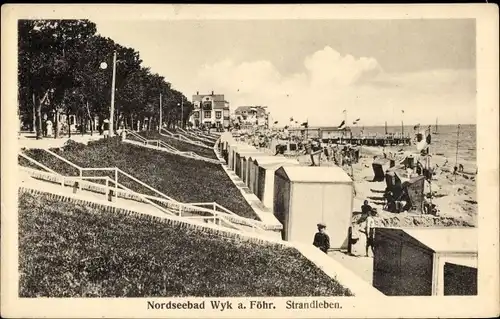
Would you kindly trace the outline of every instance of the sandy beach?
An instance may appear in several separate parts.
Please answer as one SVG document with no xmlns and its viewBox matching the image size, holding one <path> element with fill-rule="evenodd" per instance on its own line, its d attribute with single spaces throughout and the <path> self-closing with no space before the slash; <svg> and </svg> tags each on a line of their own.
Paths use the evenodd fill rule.
<svg viewBox="0 0 500 319">
<path fill-rule="evenodd" d="M 434 196 L 432 202 L 436 204 L 439 211 L 438 216 L 420 214 L 404 212 L 399 214 L 388 212 L 383 210 L 384 201 L 383 194 L 386 186 L 385 181 L 377 182 L 373 181 L 374 174 L 372 166 L 373 156 L 383 156 L 383 149 L 379 147 L 362 146 L 360 153 L 360 159 L 358 163 L 352 165 L 352 172 L 356 190 L 354 200 L 353 224 L 360 227 L 365 218 L 361 214 L 361 206 L 364 200 L 368 200 L 370 205 L 378 209 L 378 214 L 375 218 L 376 224 L 381 226 L 410 227 L 476 226 L 477 218 L 476 186 L 475 163 L 464 160 L 459 161 L 464 165 L 464 173 L 453 175 L 454 160 L 449 159 L 446 165 L 447 158 L 442 155 L 433 155 L 432 160 L 432 165 L 437 164 L 441 172 L 437 178 L 432 181 L 431 189 Z M 309 155 L 301 155 L 297 157 L 302 164 L 306 165 L 311 163 Z M 396 152 L 403 147 L 394 146 L 385 148 L 385 152 Z M 327 162 L 323 155 L 321 165 L 336 165 L 332 162 Z M 344 170 L 349 173 L 350 168 L 345 165 Z M 405 148 L 410 151 L 410 146 Z M 426 186 L 426 191 L 430 190 Z"/>
</svg>

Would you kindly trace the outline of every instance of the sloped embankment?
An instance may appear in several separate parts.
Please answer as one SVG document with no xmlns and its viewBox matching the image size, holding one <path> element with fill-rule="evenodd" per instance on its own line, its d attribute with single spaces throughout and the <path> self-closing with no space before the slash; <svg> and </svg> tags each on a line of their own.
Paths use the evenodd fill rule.
<svg viewBox="0 0 500 319">
<path fill-rule="evenodd" d="M 88 207 L 51 199 L 46 196 L 34 196 L 22 192 L 19 197 L 19 261 L 20 283 L 19 289 L 21 297 L 179 297 L 184 296 L 205 297 L 296 296 L 352 296 L 349 290 L 330 278 L 295 249 L 269 244 L 259 244 L 217 236 L 200 230 L 167 224 L 133 216 L 117 213 L 105 213 Z"/>
<path fill-rule="evenodd" d="M 161 140 L 180 151 L 187 152 L 193 152 L 201 156 L 207 157 L 213 159 L 217 159 L 215 152 L 211 148 L 207 148 L 189 143 L 184 141 L 162 135 L 155 131 L 144 131 L 138 133 L 146 139 L 155 140 Z"/>
<path fill-rule="evenodd" d="M 87 145 L 73 143 L 61 149 L 53 149 L 53 151 L 81 167 L 117 167 L 167 195 L 181 202 L 216 202 L 241 216 L 258 220 L 258 217 L 243 196 L 224 171 L 221 165 L 209 163 L 121 142 L 119 138 L 113 138 L 91 142 Z M 26 153 L 45 165 L 60 173 L 73 176 L 77 175 L 77 170 L 42 150 L 30 149 Z M 124 177 L 120 177 L 118 181 L 135 191 L 156 196 L 152 191 Z M 106 172 L 110 177 L 114 175 Z"/>
</svg>

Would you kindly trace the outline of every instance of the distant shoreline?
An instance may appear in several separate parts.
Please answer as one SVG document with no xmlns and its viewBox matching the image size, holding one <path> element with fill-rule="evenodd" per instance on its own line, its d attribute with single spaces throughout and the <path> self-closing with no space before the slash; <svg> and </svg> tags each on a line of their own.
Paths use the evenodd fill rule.
<svg viewBox="0 0 500 319">
<path fill-rule="evenodd" d="M 350 129 L 354 129 L 371 128 L 385 128 L 385 125 L 367 125 L 360 124 L 356 125 L 347 125 Z M 463 127 L 477 126 L 477 124 L 464 124 L 460 123 L 456 124 L 438 124 L 438 129 L 442 127 L 456 127 L 459 125 Z M 316 128 L 321 128 L 338 127 L 335 125 L 317 125 L 309 124 L 309 129 Z M 431 125 L 431 128 L 435 128 L 435 123 L 431 124 L 424 124 L 420 123 L 420 128 L 425 128 Z M 401 125 L 387 125 L 387 129 L 394 128 L 401 128 Z M 404 125 L 403 128 L 409 128 L 413 129 L 413 127 L 419 123 L 412 125 Z M 272 126 L 275 128 L 285 128 L 281 124 L 276 126 Z M 304 128 L 298 125 L 294 125 L 290 128 Z M 285 125 L 288 126 L 290 125 Z"/>
</svg>

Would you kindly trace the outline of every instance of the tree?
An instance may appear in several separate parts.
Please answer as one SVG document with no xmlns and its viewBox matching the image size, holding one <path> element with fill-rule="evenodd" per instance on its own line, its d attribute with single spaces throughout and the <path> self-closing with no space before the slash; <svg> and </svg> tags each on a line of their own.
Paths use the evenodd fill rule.
<svg viewBox="0 0 500 319">
<path fill-rule="evenodd" d="M 148 123 L 149 128 L 159 123 L 159 98 L 161 93 L 163 99 L 162 112 L 165 120 L 170 127 L 181 118 L 180 101 L 184 101 L 183 127 L 193 107 L 182 93 L 173 89 L 163 76 L 152 74 L 149 68 L 143 67 L 139 52 L 116 43 L 111 39 L 96 35 L 96 25 L 88 20 L 20 20 L 18 25 L 19 37 L 18 43 L 19 55 L 18 75 L 19 81 L 18 95 L 19 105 L 19 112 L 22 118 L 32 120 L 36 116 L 36 138 L 42 138 L 42 114 L 55 114 L 57 129 L 59 112 L 64 112 L 69 120 L 69 114 L 75 115 L 83 133 L 90 119 L 91 132 L 96 125 L 94 118 L 98 118 L 98 126 L 109 116 L 112 74 L 112 63 L 113 51 L 117 52 L 115 107 L 118 123 L 123 122 L 125 126 L 140 129 L 139 124 Z M 111 66 L 103 70 L 99 67 L 103 61 Z"/>
<path fill-rule="evenodd" d="M 87 20 L 19 20 L 18 25 L 19 37 L 18 41 L 19 55 L 18 65 L 19 95 L 25 97 L 18 99 L 22 103 L 26 103 L 28 95 L 32 95 L 35 104 L 37 123 L 37 139 L 41 138 L 42 132 L 42 106 L 47 105 L 57 111 L 56 105 L 64 100 L 65 92 L 76 84 L 72 72 L 79 57 L 77 53 L 80 45 L 96 32 L 95 25 Z M 52 89 L 56 91 L 50 104 L 45 104 Z M 27 112 L 27 103 L 20 107 L 20 111 Z"/>
</svg>

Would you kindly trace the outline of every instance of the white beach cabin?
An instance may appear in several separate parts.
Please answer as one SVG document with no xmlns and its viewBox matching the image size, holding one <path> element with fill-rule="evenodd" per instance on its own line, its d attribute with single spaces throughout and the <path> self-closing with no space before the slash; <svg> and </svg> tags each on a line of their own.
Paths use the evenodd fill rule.
<svg viewBox="0 0 500 319">
<path fill-rule="evenodd" d="M 265 154 L 261 156 L 254 156 L 250 157 L 247 163 L 247 185 L 254 194 L 256 194 L 255 190 L 256 188 L 255 184 L 257 183 L 258 167 L 259 163 L 272 163 L 281 162 L 287 159 L 282 155 L 273 156 Z"/>
<path fill-rule="evenodd" d="M 317 229 L 317 224 L 321 222 L 325 223 L 327 227 L 327 232 L 330 236 L 330 249 L 347 249 L 348 230 L 351 224 L 353 201 L 353 180 L 339 167 L 284 166 L 276 170 L 274 188 L 274 214 L 283 225 L 283 240 L 293 241 L 311 245 Z"/>
<path fill-rule="evenodd" d="M 477 228 L 468 227 L 412 228 L 375 228 L 374 243 L 376 247 L 374 256 L 373 285 L 387 296 L 430 296 L 463 295 L 477 295 L 477 269 L 478 235 Z"/>
<path fill-rule="evenodd" d="M 229 164 L 229 152 L 228 154 L 230 144 L 235 143 L 234 139 L 230 133 L 226 132 L 227 133 L 222 134 L 220 140 L 219 138 L 219 143 L 218 148 L 221 155 L 227 164 Z"/>
<path fill-rule="evenodd" d="M 258 174 L 256 177 L 256 184 L 255 195 L 260 199 L 264 206 L 268 208 L 272 211 L 274 208 L 274 190 L 275 174 L 276 170 L 283 166 L 298 166 L 299 162 L 296 160 L 283 158 L 283 160 L 281 161 L 266 163 L 259 163 Z"/>
<path fill-rule="evenodd" d="M 263 154 L 259 151 L 255 149 L 239 149 L 236 151 L 235 162 L 235 168 L 234 170 L 237 176 L 241 178 L 243 181 L 243 166 L 245 158 L 245 156 L 253 156 L 259 155 Z"/>
<path fill-rule="evenodd" d="M 229 158 L 230 164 L 230 169 L 231 169 L 236 172 L 235 169 L 237 161 L 237 153 L 238 151 L 249 150 L 256 150 L 256 148 L 247 144 L 246 144 L 239 142 L 238 143 L 230 145 L 230 154 Z"/>
<path fill-rule="evenodd" d="M 227 164 L 229 168 L 229 169 L 234 170 L 234 152 L 235 148 L 239 145 L 239 143 L 235 141 L 229 141 L 228 144 L 228 159 Z"/>
<path fill-rule="evenodd" d="M 222 154 L 223 151 L 227 151 L 228 144 L 235 141 L 231 134 L 229 132 L 225 132 L 220 136 L 219 143 L 219 150 Z"/>
<path fill-rule="evenodd" d="M 248 164 L 249 161 L 252 157 L 261 156 L 265 154 L 261 151 L 256 151 L 258 152 L 242 152 L 241 155 L 240 159 L 241 163 L 240 173 L 240 177 L 243 181 L 248 186 L 247 182 Z"/>
</svg>

